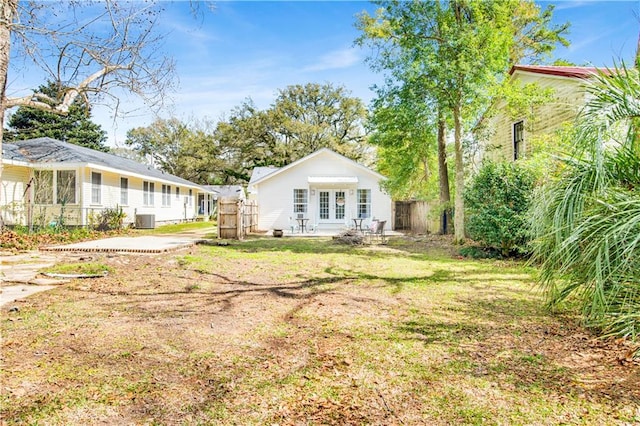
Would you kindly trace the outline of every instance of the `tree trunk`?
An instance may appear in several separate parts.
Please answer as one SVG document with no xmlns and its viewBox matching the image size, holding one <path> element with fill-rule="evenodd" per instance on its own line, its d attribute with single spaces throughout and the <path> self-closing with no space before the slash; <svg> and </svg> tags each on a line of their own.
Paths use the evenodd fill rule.
<svg viewBox="0 0 640 426">
<path fill-rule="evenodd" d="M 463 242 L 465 238 L 464 219 L 464 168 L 463 157 L 462 136 L 461 113 L 461 106 L 459 102 L 453 108 L 454 129 L 455 147 L 455 207 L 454 225 L 455 231 L 455 242 L 459 244 Z"/>
<path fill-rule="evenodd" d="M 450 189 L 448 171 L 446 149 L 446 122 L 439 112 L 437 141 L 438 145 L 438 158 L 439 186 L 440 192 L 439 197 L 441 213 L 440 220 L 440 234 L 444 235 L 450 233 L 451 227 L 451 210 Z"/>
<path fill-rule="evenodd" d="M 6 88 L 10 53 L 11 33 L 11 29 L 17 9 L 18 0 L 0 0 L 0 180 L 1 182 L 3 169 L 2 162 L 2 149 L 3 133 L 6 99 Z M 2 214 L 0 211 L 0 229 L 4 228 L 4 223 Z M 0 204 L 2 204 L 4 195 L 0 194 Z"/>
</svg>

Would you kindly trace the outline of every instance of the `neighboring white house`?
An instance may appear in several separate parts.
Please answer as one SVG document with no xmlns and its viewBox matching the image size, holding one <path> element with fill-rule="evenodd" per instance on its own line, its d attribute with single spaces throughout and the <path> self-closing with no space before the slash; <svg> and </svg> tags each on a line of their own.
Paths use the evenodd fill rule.
<svg viewBox="0 0 640 426">
<path fill-rule="evenodd" d="M 197 184 L 125 158 L 49 138 L 40 138 L 2 144 L 2 161 L 3 167 L 0 191 L 0 212 L 6 225 L 44 225 L 62 220 L 68 226 L 87 226 L 105 209 L 121 208 L 126 215 L 125 224 L 133 223 L 142 217 L 152 219 L 154 223 L 168 223 L 195 219 L 198 214 L 197 197 L 212 197 L 212 193 Z"/>
<path fill-rule="evenodd" d="M 254 169 L 248 188 L 249 199 L 257 200 L 259 212 L 258 228 L 262 230 L 277 229 L 288 229 L 292 221 L 304 218 L 309 220 L 308 228 L 316 226 L 320 229 L 338 229 L 345 226 L 352 226 L 354 218 L 364 219 L 364 225 L 374 218 L 387 221 L 386 229 L 391 229 L 393 216 L 391 197 L 381 190 L 380 183 L 386 178 L 378 173 L 331 150 L 324 148 L 281 168 L 263 167 Z"/>
</svg>

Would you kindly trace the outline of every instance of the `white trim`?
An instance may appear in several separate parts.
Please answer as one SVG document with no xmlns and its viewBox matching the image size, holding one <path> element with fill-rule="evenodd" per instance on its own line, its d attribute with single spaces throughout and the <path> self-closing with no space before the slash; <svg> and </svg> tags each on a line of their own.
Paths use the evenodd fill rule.
<svg viewBox="0 0 640 426">
<path fill-rule="evenodd" d="M 336 184 L 340 183 L 349 184 L 356 184 L 359 182 L 358 177 L 354 176 L 308 176 L 308 183 L 315 184 Z"/>
</svg>

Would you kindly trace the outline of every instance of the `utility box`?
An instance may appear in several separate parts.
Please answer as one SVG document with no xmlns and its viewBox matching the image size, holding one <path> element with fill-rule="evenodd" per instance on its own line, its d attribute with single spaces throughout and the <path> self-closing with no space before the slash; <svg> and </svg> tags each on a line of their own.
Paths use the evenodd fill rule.
<svg viewBox="0 0 640 426">
<path fill-rule="evenodd" d="M 135 217 L 135 228 L 142 229 L 155 229 L 155 214 L 137 214 Z"/>
</svg>

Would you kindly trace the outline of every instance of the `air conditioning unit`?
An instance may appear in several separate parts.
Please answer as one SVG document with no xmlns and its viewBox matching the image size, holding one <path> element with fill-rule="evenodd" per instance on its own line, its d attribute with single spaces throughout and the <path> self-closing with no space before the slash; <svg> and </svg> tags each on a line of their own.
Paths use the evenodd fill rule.
<svg viewBox="0 0 640 426">
<path fill-rule="evenodd" d="M 155 214 L 137 214 L 135 217 L 135 228 L 142 229 L 155 229 Z"/>
</svg>

